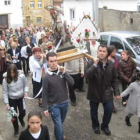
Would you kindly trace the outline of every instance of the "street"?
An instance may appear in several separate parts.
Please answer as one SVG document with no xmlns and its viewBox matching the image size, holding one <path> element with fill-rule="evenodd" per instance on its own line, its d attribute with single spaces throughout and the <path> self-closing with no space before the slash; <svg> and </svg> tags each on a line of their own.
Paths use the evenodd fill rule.
<svg viewBox="0 0 140 140">
<path fill-rule="evenodd" d="M 110 129 L 112 133 L 111 136 L 107 136 L 101 131 L 100 135 L 95 134 L 92 129 L 91 124 L 90 113 L 89 106 L 89 102 L 86 98 L 86 92 L 76 92 L 77 102 L 76 108 L 70 105 L 69 104 L 69 109 L 65 122 L 64 128 L 64 132 L 66 136 L 66 140 L 139 140 L 140 138 L 140 134 L 138 134 L 138 123 L 137 116 L 133 116 L 131 120 L 132 126 L 133 127 L 130 127 L 126 126 L 124 119 L 125 119 L 125 115 L 124 108 L 121 104 L 121 100 L 117 101 L 115 101 L 115 105 L 118 110 L 118 112 L 117 113 L 112 115 L 112 119 L 110 123 Z M 0 86 L 0 136 L 0 140 L 15 140 L 19 139 L 13 136 L 14 131 L 13 128 L 12 123 L 7 121 L 7 113 L 5 110 L 5 106 L 3 102 L 2 90 L 2 86 Z M 51 139 L 51 140 L 55 140 L 53 132 L 53 123 L 50 116 L 48 118 L 43 115 L 43 124 L 48 126 L 49 131 Z M 27 114 L 29 113 L 28 112 L 34 108 L 38 110 L 42 110 L 43 109 L 38 106 L 37 100 L 28 100 L 26 99 Z M 30 97 L 32 97 L 32 89 L 31 78 L 32 77 L 28 76 L 29 94 Z M 99 117 L 100 123 L 103 116 L 103 110 L 102 105 L 100 105 L 99 110 Z M 19 124 L 20 131 L 24 130 L 23 129 Z M 85 88 L 87 92 L 87 85 L 85 82 Z M 26 114 L 25 121 L 26 123 L 26 118 L 27 116 Z M 27 127 L 27 122 L 26 125 Z"/>
</svg>

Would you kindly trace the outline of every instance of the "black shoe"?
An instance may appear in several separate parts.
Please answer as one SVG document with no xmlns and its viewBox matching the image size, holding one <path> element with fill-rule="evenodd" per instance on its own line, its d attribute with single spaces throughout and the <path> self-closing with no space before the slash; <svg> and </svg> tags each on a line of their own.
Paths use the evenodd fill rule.
<svg viewBox="0 0 140 140">
<path fill-rule="evenodd" d="M 19 129 L 18 129 L 14 131 L 14 136 L 16 136 L 16 138 L 19 134 Z"/>
<path fill-rule="evenodd" d="M 21 126 L 24 127 L 25 127 L 25 124 L 24 119 L 21 123 Z"/>
<path fill-rule="evenodd" d="M 111 136 L 111 132 L 107 127 L 105 128 L 101 128 L 102 132 L 103 130 L 105 134 L 109 136 L 110 134 Z"/>
<path fill-rule="evenodd" d="M 42 107 L 42 103 L 39 103 L 39 107 Z"/>
<path fill-rule="evenodd" d="M 85 90 L 83 89 L 76 89 L 76 92 L 85 92 Z"/>
<path fill-rule="evenodd" d="M 96 134 L 100 134 L 100 130 L 99 127 L 94 127 L 93 129 Z"/>
<path fill-rule="evenodd" d="M 76 102 L 71 101 L 71 105 L 74 106 L 76 106 Z"/>
<path fill-rule="evenodd" d="M 139 126 L 138 133 L 140 133 L 140 123 L 139 121 L 138 126 Z"/>
<path fill-rule="evenodd" d="M 128 126 L 132 126 L 131 121 L 130 123 L 130 118 L 126 116 L 125 119 L 126 125 Z"/>
</svg>

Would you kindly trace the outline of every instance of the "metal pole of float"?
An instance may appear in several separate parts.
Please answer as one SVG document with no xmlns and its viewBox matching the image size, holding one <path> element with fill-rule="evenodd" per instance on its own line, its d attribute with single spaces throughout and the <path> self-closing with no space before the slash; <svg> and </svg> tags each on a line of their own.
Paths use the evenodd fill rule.
<svg viewBox="0 0 140 140">
<path fill-rule="evenodd" d="M 99 1 L 100 0 L 92 0 L 92 6 L 93 12 L 92 10 L 93 14 L 93 19 L 95 20 L 95 24 L 98 25 L 98 14 L 99 12 L 98 11 L 99 7 L 98 9 Z"/>
</svg>

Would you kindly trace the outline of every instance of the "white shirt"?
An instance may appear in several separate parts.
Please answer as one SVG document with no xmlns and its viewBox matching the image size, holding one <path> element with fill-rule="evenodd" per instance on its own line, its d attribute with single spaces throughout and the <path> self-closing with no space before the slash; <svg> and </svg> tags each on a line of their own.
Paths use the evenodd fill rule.
<svg viewBox="0 0 140 140">
<path fill-rule="evenodd" d="M 23 46 L 21 49 L 21 57 L 28 58 L 27 51 L 26 52 L 27 46 Z"/>
<path fill-rule="evenodd" d="M 97 52 L 99 44 L 97 41 L 96 44 L 93 46 L 90 42 L 90 46 L 91 56 L 92 56 L 96 58 L 97 58 Z"/>
<path fill-rule="evenodd" d="M 2 40 L 0 40 L 0 46 L 6 47 L 5 46 L 5 42 Z"/>
<path fill-rule="evenodd" d="M 41 133 L 41 129 L 40 128 L 39 132 L 35 133 L 31 133 L 32 136 L 36 139 L 38 139 Z"/>
</svg>

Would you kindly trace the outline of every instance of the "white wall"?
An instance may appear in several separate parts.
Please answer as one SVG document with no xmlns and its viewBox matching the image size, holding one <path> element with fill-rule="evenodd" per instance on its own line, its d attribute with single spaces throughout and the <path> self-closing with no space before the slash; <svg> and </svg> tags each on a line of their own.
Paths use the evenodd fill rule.
<svg viewBox="0 0 140 140">
<path fill-rule="evenodd" d="M 4 0 L 0 0 L 0 15 L 4 14 L 8 14 L 9 20 L 9 27 L 13 27 L 12 28 L 23 26 L 22 11 L 22 0 L 11 0 L 11 5 L 4 5 Z"/>
<path fill-rule="evenodd" d="M 73 0 L 66 0 L 66 1 L 64 0 L 63 5 L 64 11 L 64 15 L 65 19 L 70 26 L 71 24 L 71 23 L 75 26 L 77 26 L 82 19 L 83 17 L 83 12 L 85 15 L 89 15 L 89 13 L 92 18 L 92 1 L 90 0 L 84 0 L 80 1 L 80 0 L 79 1 Z M 70 17 L 70 9 L 73 9 L 71 8 L 75 8 L 76 13 L 75 18 L 76 16 L 75 20 L 72 20 L 71 22 Z"/>
<path fill-rule="evenodd" d="M 74 24 L 72 25 L 77 26 L 82 18 L 83 16 L 83 11 L 87 16 L 90 12 L 90 15 L 93 21 L 92 10 L 92 0 L 64 0 L 63 5 L 65 19 L 69 25 Z M 107 6 L 109 10 L 110 9 L 113 9 L 125 11 L 137 11 L 137 0 L 99 0 L 99 8 L 103 8 L 103 6 Z M 76 12 L 76 16 L 75 20 L 70 20 L 70 10 L 71 8 L 75 8 Z"/>
<path fill-rule="evenodd" d="M 108 9 L 112 9 L 124 11 L 137 11 L 137 0 L 99 0 L 99 8 L 104 8 L 102 7 L 107 6 Z"/>
</svg>

